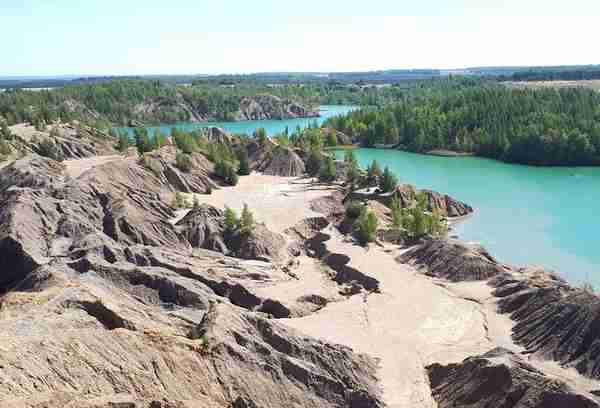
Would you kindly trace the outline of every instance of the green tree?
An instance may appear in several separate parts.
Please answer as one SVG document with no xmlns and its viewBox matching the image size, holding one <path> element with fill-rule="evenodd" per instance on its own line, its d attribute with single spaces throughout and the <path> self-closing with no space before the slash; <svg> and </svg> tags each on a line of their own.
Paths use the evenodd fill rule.
<svg viewBox="0 0 600 408">
<path fill-rule="evenodd" d="M 224 213 L 226 231 L 230 232 L 231 233 L 235 231 L 239 228 L 240 222 L 237 215 L 235 211 L 229 207 L 226 206 L 225 209 L 225 215 Z"/>
<path fill-rule="evenodd" d="M 191 171 L 193 167 L 193 161 L 191 155 L 185 153 L 179 152 L 176 155 L 176 167 L 185 172 L 191 172 Z"/>
<path fill-rule="evenodd" d="M 268 139 L 266 129 L 261 127 L 255 131 L 255 136 L 256 138 L 259 142 L 261 146 L 265 146 L 267 142 Z"/>
<path fill-rule="evenodd" d="M 250 174 L 250 168 L 248 154 L 246 148 L 242 146 L 238 153 L 238 158 L 239 164 L 237 173 L 241 176 L 248 175 Z"/>
<path fill-rule="evenodd" d="M 397 194 L 394 194 L 390 206 L 391 212 L 392 224 L 395 229 L 400 229 L 404 227 L 404 218 L 405 220 L 404 211 L 401 202 Z"/>
<path fill-rule="evenodd" d="M 372 186 L 377 185 L 382 174 L 382 172 L 377 160 L 373 160 L 373 161 L 370 166 L 367 167 L 367 182 L 369 186 Z"/>
<path fill-rule="evenodd" d="M 0 119 L 0 139 L 5 140 L 12 140 L 13 136 L 11 131 L 6 120 Z"/>
<path fill-rule="evenodd" d="M 344 161 L 346 166 L 346 181 L 350 187 L 351 190 L 354 190 L 358 181 L 360 177 L 360 170 L 359 166 L 352 149 L 346 150 Z"/>
<path fill-rule="evenodd" d="M 121 152 L 125 152 L 129 147 L 130 143 L 129 136 L 127 132 L 121 132 L 118 138 L 118 142 L 116 148 Z"/>
<path fill-rule="evenodd" d="M 336 180 L 337 174 L 337 167 L 334 159 L 330 156 L 326 156 L 324 161 L 319 171 L 319 180 L 326 182 L 332 182 Z"/>
<path fill-rule="evenodd" d="M 375 241 L 378 225 L 378 221 L 377 216 L 373 212 L 366 209 L 365 207 L 356 221 L 356 228 L 359 241 L 363 244 Z"/>
<path fill-rule="evenodd" d="M 251 233 L 255 227 L 255 223 L 253 213 L 249 209 L 247 204 L 244 204 L 240 220 L 240 231 L 246 234 Z"/>
<path fill-rule="evenodd" d="M 396 187 L 398 183 L 397 177 L 392 173 L 388 166 L 386 166 L 382 176 L 379 183 L 379 188 L 383 193 L 387 193 L 393 191 Z"/>
<path fill-rule="evenodd" d="M 134 132 L 136 147 L 140 155 L 152 151 L 152 144 L 149 137 L 148 132 L 146 128 L 134 128 Z"/>
<path fill-rule="evenodd" d="M 323 164 L 323 157 L 322 153 L 318 150 L 313 147 L 310 151 L 309 156 L 307 160 L 306 166 L 306 170 L 309 175 L 313 177 L 319 174 L 320 171 Z"/>
</svg>

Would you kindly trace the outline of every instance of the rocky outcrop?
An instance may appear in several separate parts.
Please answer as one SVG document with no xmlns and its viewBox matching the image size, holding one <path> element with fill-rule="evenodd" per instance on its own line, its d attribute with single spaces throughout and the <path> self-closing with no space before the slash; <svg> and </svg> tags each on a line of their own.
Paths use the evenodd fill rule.
<svg viewBox="0 0 600 408">
<path fill-rule="evenodd" d="M 202 103 L 196 104 L 182 92 L 171 98 L 156 98 L 141 101 L 130 109 L 131 120 L 138 123 L 180 122 L 184 121 L 195 122 L 205 122 L 231 120 L 236 121 L 303 118 L 320 116 L 319 112 L 308 108 L 296 102 L 268 94 L 262 94 L 239 98 L 237 102 L 237 110 L 230 112 L 225 112 L 214 107 L 210 107 Z M 169 116 L 164 116 L 167 111 Z"/>
<path fill-rule="evenodd" d="M 223 211 L 211 206 L 204 204 L 191 210 L 176 224 L 178 232 L 184 236 L 193 248 L 202 248 L 216 251 L 243 259 L 271 261 L 280 261 L 285 259 L 285 241 L 282 236 L 269 230 L 262 224 L 257 224 L 253 230 L 249 232 L 233 231 L 235 232 L 226 231 L 224 215 Z"/>
<path fill-rule="evenodd" d="M 116 154 L 114 147 L 117 141 L 108 135 L 90 127 L 82 124 L 57 123 L 46 127 L 47 128 L 38 132 L 33 125 L 25 124 L 14 125 L 10 129 L 15 138 L 10 143 L 14 150 L 22 154 L 37 153 L 41 153 L 40 143 L 44 141 L 49 141 L 54 144 L 59 155 L 65 159 L 74 159 L 90 157 L 100 155 Z"/>
<path fill-rule="evenodd" d="M 427 275 L 456 282 L 462 281 L 485 280 L 507 271 L 507 267 L 499 263 L 481 246 L 467 244 L 457 240 L 445 238 L 430 239 L 399 256 L 399 261 L 412 264 L 424 271 Z"/>
<path fill-rule="evenodd" d="M 161 186 L 178 191 L 186 193 L 207 193 L 217 186 L 210 176 L 214 171 L 214 164 L 206 158 L 203 154 L 195 153 L 190 155 L 192 165 L 190 171 L 184 171 L 178 168 L 176 163 L 177 149 L 173 146 L 165 146 L 160 149 L 143 155 L 140 159 L 140 164 L 147 169 L 151 171 Z"/>
<path fill-rule="evenodd" d="M 412 186 L 407 184 L 400 184 L 394 192 L 382 193 L 376 188 L 368 188 L 351 192 L 347 198 L 351 200 L 368 201 L 378 201 L 389 206 L 394 196 L 398 197 L 403 208 L 407 208 L 412 206 L 416 203 L 417 194 L 424 193 L 427 198 L 427 211 L 437 210 L 443 216 L 451 218 L 469 215 L 473 212 L 473 208 L 468 205 L 449 196 L 430 190 L 419 190 Z"/>
<path fill-rule="evenodd" d="M 251 97 L 245 97 L 241 99 L 239 110 L 235 115 L 236 120 L 254 120 L 277 119 L 316 117 L 320 116 L 318 112 L 309 110 L 300 104 L 271 95 L 267 94 L 262 94 Z"/>
<path fill-rule="evenodd" d="M 350 136 L 337 130 L 337 129 L 327 127 L 323 127 L 321 130 L 325 138 L 329 138 L 332 133 L 338 145 L 346 146 L 354 144 L 354 142 Z"/>
<path fill-rule="evenodd" d="M 246 145 L 251 168 L 252 170 L 261 172 L 265 174 L 286 177 L 295 177 L 302 176 L 305 172 L 305 165 L 303 161 L 294 150 L 288 147 L 278 145 L 270 141 L 266 141 L 263 146 L 258 140 L 253 140 Z"/>
<path fill-rule="evenodd" d="M 445 366 L 434 364 L 427 367 L 428 374 L 433 396 L 440 408 L 478 408 L 491 407 L 514 408 L 531 408 L 572 407 L 591 408 L 600 406 L 592 397 L 580 394 L 574 391 L 561 381 L 550 379 L 530 365 L 525 362 L 518 356 L 505 349 L 498 348 L 479 356 L 470 357 L 458 364 L 452 364 Z"/>
<path fill-rule="evenodd" d="M 0 407 L 126 406 L 142 408 L 164 406 L 201 407 L 382 407 L 375 375 L 376 362 L 345 347 L 313 339 L 277 324 L 271 317 L 290 317 L 290 310 L 279 301 L 258 295 L 247 289 L 247 281 L 267 282 L 279 271 L 269 264 L 243 262 L 212 251 L 192 248 L 190 244 L 203 242 L 220 226 L 214 210 L 189 216 L 189 234 L 182 234 L 167 221 L 174 212 L 160 197 L 169 192 L 169 183 L 132 159 L 124 159 L 95 167 L 74 180 L 65 175 L 63 166 L 45 158 L 30 156 L 0 170 L 0 266 Z"/>
<path fill-rule="evenodd" d="M 494 295 L 499 298 L 498 305 L 500 313 L 509 313 L 516 324 L 513 328 L 513 339 L 531 353 L 557 361 L 565 367 L 573 367 L 582 374 L 592 378 L 600 379 L 600 298 L 591 292 L 578 288 L 574 288 L 552 273 L 537 269 L 522 269 L 513 273 L 500 275 L 490 282 L 496 288 Z"/>
</svg>

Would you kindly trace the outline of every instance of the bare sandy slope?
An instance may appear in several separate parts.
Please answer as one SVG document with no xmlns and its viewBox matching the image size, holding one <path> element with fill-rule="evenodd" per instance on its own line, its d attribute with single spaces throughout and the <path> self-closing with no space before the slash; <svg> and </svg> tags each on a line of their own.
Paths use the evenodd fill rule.
<svg viewBox="0 0 600 408">
<path fill-rule="evenodd" d="M 108 156 L 96 156 L 88 158 L 80 159 L 66 160 L 62 163 L 66 166 L 66 173 L 73 178 L 76 178 L 88 170 L 92 168 L 112 161 L 119 160 L 124 160 L 124 156 L 118 155 L 110 155 Z"/>
<path fill-rule="evenodd" d="M 197 199 L 202 203 L 207 203 L 220 208 L 227 206 L 239 212 L 246 203 L 253 212 L 256 220 L 265 223 L 270 230 L 277 232 L 281 232 L 306 218 L 321 215 L 309 209 L 309 202 L 314 199 L 331 193 L 332 187 L 316 185 L 312 183 L 312 179 L 271 176 L 254 173 L 248 176 L 241 177 L 237 186 L 233 187 L 223 187 L 219 190 L 215 190 L 209 195 L 196 194 Z"/>
</svg>

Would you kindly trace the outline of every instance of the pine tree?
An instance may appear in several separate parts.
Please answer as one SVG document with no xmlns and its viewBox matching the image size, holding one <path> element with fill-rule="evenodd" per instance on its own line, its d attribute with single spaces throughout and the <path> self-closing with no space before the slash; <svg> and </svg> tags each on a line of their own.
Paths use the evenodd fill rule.
<svg viewBox="0 0 600 408">
<path fill-rule="evenodd" d="M 383 174 L 380 180 L 379 189 L 384 193 L 390 192 L 394 190 L 398 183 L 397 177 L 392 173 L 388 166 L 386 166 Z"/>
<path fill-rule="evenodd" d="M 241 176 L 248 175 L 250 174 L 250 172 L 248 154 L 246 148 L 242 146 L 241 150 L 239 152 L 238 156 L 239 164 L 237 174 Z"/>
<path fill-rule="evenodd" d="M 240 229 L 242 233 L 248 234 L 253 231 L 255 227 L 255 223 L 253 213 L 249 209 L 247 204 L 244 204 L 240 220 Z"/>
<path fill-rule="evenodd" d="M 226 229 L 228 232 L 232 232 L 236 231 L 239 227 L 240 225 L 240 221 L 237 216 L 236 212 L 232 209 L 228 207 L 225 207 L 225 225 Z"/>
</svg>

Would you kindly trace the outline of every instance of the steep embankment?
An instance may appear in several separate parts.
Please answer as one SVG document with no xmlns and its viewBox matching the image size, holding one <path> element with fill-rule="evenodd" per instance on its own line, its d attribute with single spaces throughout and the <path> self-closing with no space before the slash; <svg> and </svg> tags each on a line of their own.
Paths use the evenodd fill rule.
<svg viewBox="0 0 600 408">
<path fill-rule="evenodd" d="M 149 168 L 132 158 L 101 164 L 71 179 L 62 165 L 45 158 L 30 155 L 0 170 L 0 303 L 0 404 L 4 407 L 64 406 L 93 407 L 127 406 L 136 407 L 176 406 L 231 407 L 380 407 L 373 360 L 347 348 L 306 337 L 269 319 L 269 315 L 285 317 L 288 313 L 281 303 L 253 294 L 245 287 L 249 282 L 269 281 L 281 275 L 280 270 L 263 263 L 251 264 L 194 247 L 189 233 L 181 233 L 168 220 L 176 214 L 163 198 L 184 184 L 192 190 L 210 183 L 199 166 L 192 175 L 177 173 L 170 176 L 172 162 L 162 156 L 153 158 L 156 168 Z"/>
<path fill-rule="evenodd" d="M 481 355 L 467 358 L 463 362 L 446 366 L 435 364 L 427 367 L 433 394 L 439 408 L 463 407 L 468 408 L 500 407 L 507 408 L 536 408 L 555 407 L 592 408 L 600 406 L 592 397 L 584 395 L 573 390 L 561 381 L 551 379 L 527 363 L 517 355 L 505 349 L 498 348 Z"/>
</svg>

